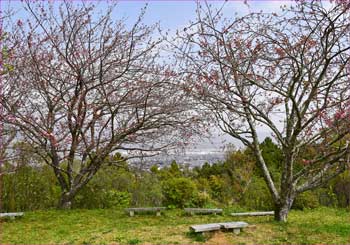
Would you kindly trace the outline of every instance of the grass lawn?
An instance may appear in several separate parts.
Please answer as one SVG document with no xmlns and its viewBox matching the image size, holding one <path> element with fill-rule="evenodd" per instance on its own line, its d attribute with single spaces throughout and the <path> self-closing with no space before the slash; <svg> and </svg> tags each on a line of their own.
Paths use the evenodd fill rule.
<svg viewBox="0 0 350 245">
<path fill-rule="evenodd" d="M 181 210 L 167 210 L 160 218 L 153 215 L 137 215 L 131 218 L 121 209 L 99 210 L 80 210 L 60 211 L 54 210 L 46 211 L 26 212 L 24 217 L 13 220 L 0 220 L 0 244 L 141 244 L 145 243 L 160 244 L 206 243 L 215 244 L 269 243 L 288 243 L 299 244 L 303 243 L 350 244 L 350 212 L 346 210 L 323 208 L 313 210 L 299 211 L 291 211 L 287 224 L 281 224 L 273 221 L 273 217 L 230 217 L 229 213 L 233 210 L 225 210 L 224 215 L 199 215 L 190 217 L 183 214 Z M 189 233 L 189 225 L 224 221 L 246 221 L 251 225 L 238 235 L 228 232 L 220 232 L 201 235 L 196 235 Z"/>
</svg>

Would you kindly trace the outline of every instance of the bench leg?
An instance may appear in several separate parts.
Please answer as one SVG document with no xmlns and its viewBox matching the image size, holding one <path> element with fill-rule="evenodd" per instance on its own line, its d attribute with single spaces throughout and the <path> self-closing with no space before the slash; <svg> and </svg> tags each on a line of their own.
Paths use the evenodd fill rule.
<svg viewBox="0 0 350 245">
<path fill-rule="evenodd" d="M 161 216 L 161 212 L 159 211 L 157 211 L 156 214 L 156 216 Z"/>
<path fill-rule="evenodd" d="M 234 228 L 233 231 L 234 234 L 238 235 L 240 232 L 240 228 Z"/>
<path fill-rule="evenodd" d="M 129 213 L 130 217 L 133 217 L 134 215 L 134 211 L 130 211 Z"/>
</svg>

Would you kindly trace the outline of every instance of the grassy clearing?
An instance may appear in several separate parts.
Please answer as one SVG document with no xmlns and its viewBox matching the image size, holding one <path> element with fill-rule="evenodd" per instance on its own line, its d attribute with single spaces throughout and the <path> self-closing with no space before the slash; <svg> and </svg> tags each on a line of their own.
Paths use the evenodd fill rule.
<svg viewBox="0 0 350 245">
<path fill-rule="evenodd" d="M 322 208 L 316 210 L 294 211 L 290 213 L 288 224 L 281 224 L 273 221 L 272 217 L 262 217 L 238 218 L 229 216 L 230 210 L 225 210 L 225 215 L 208 215 L 186 216 L 179 210 L 167 210 L 163 216 L 159 217 L 152 215 L 138 215 L 134 217 L 130 217 L 122 210 L 81 210 L 59 211 L 55 210 L 47 211 L 27 212 L 23 218 L 12 220 L 1 220 L 0 243 L 5 244 L 141 244 L 145 243 L 160 244 L 167 244 L 200 243 L 213 244 L 272 243 L 312 243 L 341 244 L 350 243 L 350 212 L 346 210 Z M 238 235 L 227 232 L 220 232 L 202 235 L 189 233 L 189 225 L 194 224 L 229 221 L 239 221 L 247 221 L 251 226 Z"/>
</svg>

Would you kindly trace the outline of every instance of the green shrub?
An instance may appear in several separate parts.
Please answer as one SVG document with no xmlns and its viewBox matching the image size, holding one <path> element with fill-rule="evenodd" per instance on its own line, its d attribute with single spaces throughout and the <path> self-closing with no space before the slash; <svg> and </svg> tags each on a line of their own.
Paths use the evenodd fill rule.
<svg viewBox="0 0 350 245">
<path fill-rule="evenodd" d="M 132 205 L 135 206 L 159 206 L 162 204 L 164 197 L 162 192 L 162 188 L 161 183 L 158 179 L 155 173 L 143 173 L 136 183 L 135 184 L 132 190 Z"/>
<path fill-rule="evenodd" d="M 332 184 L 331 185 L 333 192 L 336 197 L 338 206 L 343 208 L 350 207 L 350 171 L 348 170 L 342 174 L 338 176 L 334 180 Z"/>
<path fill-rule="evenodd" d="M 317 193 L 314 191 L 308 191 L 298 195 L 294 201 L 292 208 L 302 210 L 306 208 L 316 208 L 320 206 L 319 199 Z"/>
<path fill-rule="evenodd" d="M 36 168 L 28 166 L 21 166 L 15 173 L 2 176 L 1 191 L 1 199 L 2 203 L 1 207 L 3 212 L 25 211 L 51 208 L 56 206 L 60 193 L 60 189 L 56 182 L 55 178 L 49 167 L 45 166 L 45 167 Z"/>
<path fill-rule="evenodd" d="M 113 207 L 118 204 L 112 202 L 118 202 L 118 193 L 131 193 L 134 181 L 132 173 L 125 167 L 120 168 L 115 166 L 105 166 L 101 168 L 90 182 L 80 190 L 74 200 L 73 205 L 74 208 L 85 208 L 89 209 L 100 208 Z"/>
<path fill-rule="evenodd" d="M 240 202 L 239 201 L 240 206 L 243 206 L 249 209 L 258 210 L 269 210 L 273 209 L 274 205 L 273 204 L 271 195 L 269 191 L 263 178 L 257 177 L 253 177 L 252 181 L 249 186 L 247 190 L 244 194 Z"/>
<path fill-rule="evenodd" d="M 177 207 L 184 208 L 182 207 L 196 206 L 198 199 L 198 191 L 194 182 L 191 180 L 187 178 L 179 177 L 181 178 L 173 178 L 168 180 L 164 182 L 162 187 L 164 198 L 165 196 L 165 205 L 174 205 Z"/>
<path fill-rule="evenodd" d="M 104 192 L 103 205 L 104 208 L 109 208 L 124 207 L 122 208 L 128 207 L 130 206 L 131 198 L 131 194 L 127 192 L 121 192 L 114 190 L 109 190 Z"/>
<path fill-rule="evenodd" d="M 226 194 L 225 196 L 227 188 L 228 190 L 227 182 L 226 184 L 222 176 L 211 175 L 209 179 L 210 186 L 211 190 L 211 194 L 212 198 L 221 202 L 223 202 L 227 201 Z"/>
<path fill-rule="evenodd" d="M 217 206 L 215 202 L 215 201 L 212 200 L 210 196 L 207 192 L 198 192 L 198 195 L 192 200 L 193 204 L 195 204 L 196 207 L 215 207 Z"/>
<path fill-rule="evenodd" d="M 338 201 L 337 196 L 334 192 L 333 190 L 333 186 L 332 185 L 330 186 L 318 189 L 318 194 L 319 202 L 321 206 L 336 207 L 338 207 Z"/>
</svg>

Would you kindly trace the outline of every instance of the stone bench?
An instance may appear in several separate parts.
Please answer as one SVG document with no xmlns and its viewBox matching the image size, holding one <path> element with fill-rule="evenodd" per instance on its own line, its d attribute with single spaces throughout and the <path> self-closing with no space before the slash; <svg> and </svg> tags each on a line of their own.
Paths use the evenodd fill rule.
<svg viewBox="0 0 350 245">
<path fill-rule="evenodd" d="M 126 213 L 127 211 L 131 217 L 134 216 L 135 213 L 151 213 L 155 212 L 157 216 L 160 216 L 161 214 L 161 210 L 165 210 L 167 208 L 163 207 L 141 207 L 139 208 L 129 208 L 125 209 Z"/>
<path fill-rule="evenodd" d="M 264 212 L 249 212 L 235 213 L 231 213 L 231 216 L 263 216 L 274 215 L 274 211 L 268 211 Z"/>
<path fill-rule="evenodd" d="M 15 217 L 21 217 L 25 214 L 22 212 L 14 212 L 12 213 L 0 213 L 0 218 L 4 218 L 9 217 L 11 219 L 15 219 Z"/>
<path fill-rule="evenodd" d="M 221 214 L 223 210 L 221 209 L 213 209 L 197 208 L 186 208 L 184 209 L 185 213 L 188 213 L 192 215 L 197 214 Z"/>
<path fill-rule="evenodd" d="M 194 225 L 190 226 L 190 230 L 197 233 L 200 232 L 204 232 L 222 230 L 220 229 L 226 230 L 230 230 L 232 229 L 234 234 L 239 234 L 242 228 L 244 228 L 248 226 L 248 223 L 244 222 L 225 222 L 223 223 L 216 223 L 208 224 Z"/>
</svg>

